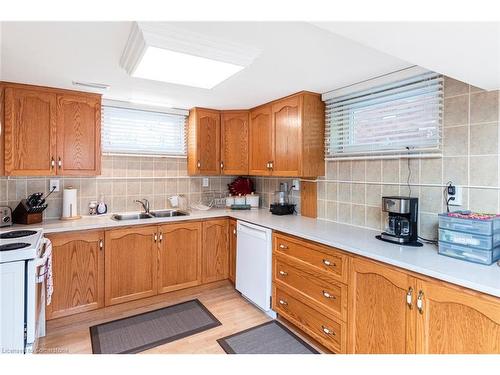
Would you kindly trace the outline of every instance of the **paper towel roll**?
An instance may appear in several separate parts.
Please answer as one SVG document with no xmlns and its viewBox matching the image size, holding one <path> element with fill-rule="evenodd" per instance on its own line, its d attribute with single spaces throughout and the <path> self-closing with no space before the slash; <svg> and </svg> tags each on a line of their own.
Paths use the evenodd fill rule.
<svg viewBox="0 0 500 375">
<path fill-rule="evenodd" d="M 63 200 L 62 219 L 75 219 L 80 217 L 78 214 L 77 193 L 77 189 L 70 187 L 64 189 L 63 194 Z"/>
</svg>

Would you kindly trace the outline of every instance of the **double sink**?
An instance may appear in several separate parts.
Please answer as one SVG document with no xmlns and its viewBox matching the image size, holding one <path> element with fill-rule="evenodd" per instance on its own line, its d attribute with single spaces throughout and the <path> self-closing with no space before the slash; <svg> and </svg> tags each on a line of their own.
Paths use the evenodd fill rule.
<svg viewBox="0 0 500 375">
<path fill-rule="evenodd" d="M 141 219 L 162 218 L 167 217 L 186 216 L 190 214 L 184 211 L 178 210 L 160 210 L 158 211 L 150 211 L 149 213 L 143 212 L 139 213 L 121 214 L 114 214 L 110 217 L 114 220 L 120 221 L 135 220 Z"/>
</svg>

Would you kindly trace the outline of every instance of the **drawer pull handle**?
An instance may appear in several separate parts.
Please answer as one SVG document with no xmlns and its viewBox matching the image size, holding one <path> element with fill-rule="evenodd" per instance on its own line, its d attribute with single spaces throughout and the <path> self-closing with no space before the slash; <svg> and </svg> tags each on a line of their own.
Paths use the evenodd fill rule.
<svg viewBox="0 0 500 375">
<path fill-rule="evenodd" d="M 279 247 L 281 249 L 288 249 L 288 246 L 283 244 L 280 244 Z"/>
<path fill-rule="evenodd" d="M 324 290 L 322 292 L 324 297 L 327 298 L 334 299 L 335 301 L 336 297 L 333 295 L 332 295 L 328 292 Z"/>
<path fill-rule="evenodd" d="M 280 270 L 279 273 L 281 276 L 286 276 L 289 274 L 287 272 Z"/>
<path fill-rule="evenodd" d="M 323 259 L 323 263 L 327 266 L 329 266 L 336 267 L 336 263 L 333 263 L 327 259 Z"/>
<path fill-rule="evenodd" d="M 280 299 L 279 302 L 281 305 L 288 305 L 288 303 L 284 300 Z"/>
<path fill-rule="evenodd" d="M 326 327 L 322 325 L 322 329 L 323 331 L 326 335 L 330 335 L 334 336 L 336 335 L 335 332 L 334 332 Z"/>
</svg>

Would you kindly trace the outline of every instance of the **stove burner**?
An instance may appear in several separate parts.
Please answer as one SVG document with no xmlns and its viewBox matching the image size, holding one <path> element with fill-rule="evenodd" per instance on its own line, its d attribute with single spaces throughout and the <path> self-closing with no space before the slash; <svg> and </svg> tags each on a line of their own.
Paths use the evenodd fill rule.
<svg viewBox="0 0 500 375">
<path fill-rule="evenodd" d="M 20 249 L 30 246 L 30 244 L 28 243 L 10 243 L 8 244 L 0 245 L 0 251 L 8 251 Z"/>
<path fill-rule="evenodd" d="M 37 233 L 36 231 L 30 230 L 14 230 L 16 231 L 11 231 L 3 233 L 0 234 L 0 239 L 10 239 L 24 237 L 33 235 Z"/>
</svg>

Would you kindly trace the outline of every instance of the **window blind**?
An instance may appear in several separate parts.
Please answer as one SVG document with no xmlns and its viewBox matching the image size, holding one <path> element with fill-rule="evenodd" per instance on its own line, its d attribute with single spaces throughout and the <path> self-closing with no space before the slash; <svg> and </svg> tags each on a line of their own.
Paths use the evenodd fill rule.
<svg viewBox="0 0 500 375">
<path fill-rule="evenodd" d="M 110 106 L 103 106 L 102 115 L 102 151 L 106 153 L 115 153 L 170 156 L 186 156 L 186 116 L 182 115 L 118 107 Z"/>
<path fill-rule="evenodd" d="M 381 85 L 360 91 L 339 96 L 334 96 L 326 100 L 326 159 L 333 159 L 349 157 L 366 156 L 429 153 L 441 151 L 441 139 L 443 96 L 443 80 L 441 75 L 433 72 L 429 72 L 394 82 Z"/>
</svg>

